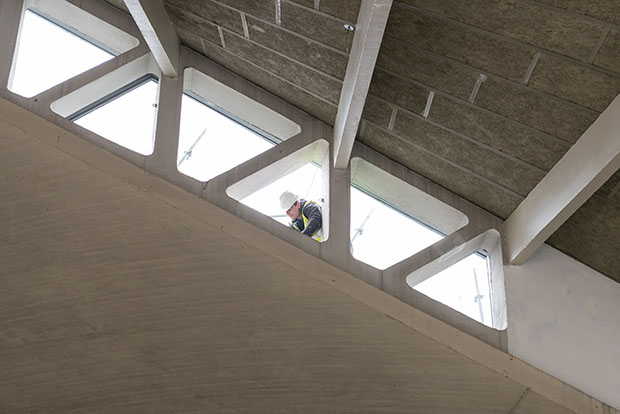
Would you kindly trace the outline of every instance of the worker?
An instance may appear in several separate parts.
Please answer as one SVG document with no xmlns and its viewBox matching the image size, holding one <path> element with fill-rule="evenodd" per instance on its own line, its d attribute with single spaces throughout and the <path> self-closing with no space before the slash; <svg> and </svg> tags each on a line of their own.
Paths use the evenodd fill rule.
<svg viewBox="0 0 620 414">
<path fill-rule="evenodd" d="M 320 242 L 322 237 L 322 213 L 321 208 L 316 202 L 301 199 L 295 194 L 289 191 L 284 191 L 280 197 L 281 208 L 286 211 L 287 216 L 291 219 L 291 227 L 300 232 L 311 237 L 315 240 Z"/>
</svg>

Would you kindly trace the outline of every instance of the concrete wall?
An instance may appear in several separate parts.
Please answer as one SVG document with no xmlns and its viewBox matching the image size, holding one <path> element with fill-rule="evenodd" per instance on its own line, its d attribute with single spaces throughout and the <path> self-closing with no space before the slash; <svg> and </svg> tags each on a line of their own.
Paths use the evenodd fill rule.
<svg viewBox="0 0 620 414">
<path fill-rule="evenodd" d="M 543 245 L 528 262 L 520 266 L 505 266 L 505 278 L 508 307 L 508 340 L 509 352 L 519 358 L 615 407 L 620 407 L 620 284 L 616 283 L 590 268 L 547 245 Z"/>
</svg>

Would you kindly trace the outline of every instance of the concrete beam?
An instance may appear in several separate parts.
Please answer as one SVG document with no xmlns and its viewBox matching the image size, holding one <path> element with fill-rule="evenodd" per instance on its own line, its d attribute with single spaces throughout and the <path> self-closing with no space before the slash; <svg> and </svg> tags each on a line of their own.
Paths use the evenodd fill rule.
<svg viewBox="0 0 620 414">
<path fill-rule="evenodd" d="M 516 265 L 524 263 L 536 249 L 576 211 L 604 183 L 620 168 L 620 96 L 618 96 L 562 158 L 529 194 L 505 222 L 504 226 L 507 252 L 510 263 Z"/>
<path fill-rule="evenodd" d="M 150 49 L 162 72 L 166 76 L 174 78 L 178 76 L 179 72 L 180 41 L 176 33 L 165 9 L 160 0 L 124 0 L 130 12 Z"/>
<path fill-rule="evenodd" d="M 340 97 L 338 110 L 334 128 L 334 167 L 338 169 L 346 169 L 349 161 L 365 102 L 370 83 L 392 3 L 392 0 L 362 0 L 351 51 L 348 62 L 343 86 Z"/>
</svg>

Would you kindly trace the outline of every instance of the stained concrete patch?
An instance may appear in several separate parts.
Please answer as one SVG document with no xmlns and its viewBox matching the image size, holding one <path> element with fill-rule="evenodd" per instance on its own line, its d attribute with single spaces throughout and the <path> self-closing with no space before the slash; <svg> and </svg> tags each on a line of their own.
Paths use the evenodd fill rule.
<svg viewBox="0 0 620 414">
<path fill-rule="evenodd" d="M 303 66 L 296 62 L 280 55 L 266 48 L 230 32 L 225 32 L 224 39 L 228 50 L 244 59 L 248 60 L 264 69 L 305 89 L 310 90 L 319 96 L 333 103 L 338 104 L 342 83 L 323 74 Z"/>
<path fill-rule="evenodd" d="M 559 405 L 559 404 L 553 402 L 528 388 L 515 407 L 511 410 L 509 414 L 533 414 L 537 413 L 552 414 L 575 414 L 575 412 Z"/>
<path fill-rule="evenodd" d="M 581 262 L 604 274 L 614 280 L 620 283 L 620 255 L 617 254 L 620 245 L 617 241 L 617 234 L 612 235 L 613 239 L 601 235 L 590 231 L 587 227 L 580 226 L 570 217 L 560 228 L 553 233 L 546 243 Z"/>
<path fill-rule="evenodd" d="M 560 11 L 553 10 L 530 3 L 514 0 L 473 0 L 469 1 L 455 0 L 438 1 L 434 0 L 403 0 L 403 2 L 450 18 L 465 23 L 536 46 L 550 50 L 585 61 L 588 57 L 599 38 L 604 26 Z"/>
<path fill-rule="evenodd" d="M 569 142 L 574 143 L 596 119 L 600 113 L 584 108 L 580 108 L 560 100 L 545 96 L 528 88 L 515 85 L 508 82 L 493 78 L 489 78 L 481 87 L 476 99 L 475 104 L 539 130 L 563 139 Z"/>
<path fill-rule="evenodd" d="M 175 30 L 183 42 L 194 49 L 202 52 L 202 48 L 196 48 L 200 43 L 200 37 L 205 39 L 214 43 L 220 43 L 220 38 L 217 25 L 199 16 L 172 5 L 168 5 L 166 9 L 175 28 Z M 188 28 L 192 28 L 193 32 Z"/>
<path fill-rule="evenodd" d="M 531 189 L 543 178 L 544 173 L 527 166 L 481 146 L 475 144 L 457 135 L 431 124 L 420 118 L 398 112 L 394 128 L 395 134 L 438 155 L 451 161 L 458 165 L 523 196 L 527 195 Z"/>
<path fill-rule="evenodd" d="M 414 83 L 398 77 L 378 68 L 374 72 L 370 87 L 370 92 L 403 108 L 415 113 L 420 114 L 424 111 L 430 90 Z"/>
<path fill-rule="evenodd" d="M 420 82 L 430 87 L 435 88 L 464 99 L 468 99 L 478 78 L 479 73 L 473 69 L 459 64 L 392 38 L 384 38 L 377 61 L 377 66 Z"/>
<path fill-rule="evenodd" d="M 493 186 L 476 176 L 456 167 L 442 159 L 423 150 L 409 142 L 403 140 L 380 129 L 372 124 L 368 123 L 365 129 L 360 141 L 410 169 L 462 196 L 481 207 L 502 218 L 506 218 L 517 206 L 521 202 L 522 198 Z"/>
<path fill-rule="evenodd" d="M 204 41 L 205 52 L 206 56 L 250 81 L 262 87 L 268 91 L 296 106 L 328 124 L 333 125 L 336 116 L 337 106 L 329 103 L 316 97 L 304 90 L 295 86 L 260 68 L 245 61 L 216 45 Z"/>
<path fill-rule="evenodd" d="M 362 115 L 362 118 L 366 119 L 382 127 L 387 129 L 389 126 L 393 111 L 393 107 L 384 101 L 368 93 L 367 97 Z"/>
<path fill-rule="evenodd" d="M 238 33 L 243 34 L 243 30 L 240 13 L 216 3 L 209 1 L 204 1 L 198 2 L 191 0 L 167 0 L 167 9 L 169 13 L 173 12 L 178 16 L 184 20 L 192 27 L 198 27 L 205 21 L 200 18 Z"/>
<path fill-rule="evenodd" d="M 452 58 L 461 62 L 515 81 L 521 81 L 526 73 L 535 51 L 528 47 L 505 41 L 460 25 L 436 18 L 396 2 L 392 7 L 386 30 L 386 35 L 413 44 L 418 47 Z"/>
<path fill-rule="evenodd" d="M 539 60 L 530 80 L 529 86 L 536 89 L 592 109 L 602 112 L 620 92 L 620 75 L 616 77 L 605 73 L 552 56 L 542 55 Z"/>
<path fill-rule="evenodd" d="M 293 4 L 285 3 L 281 3 L 281 12 L 282 26 L 288 29 L 305 36 L 348 53 L 350 50 L 353 37 L 353 32 L 346 30 L 341 21 L 329 18 L 315 11 L 300 7 Z"/>
<path fill-rule="evenodd" d="M 616 0 L 598 0 L 594 1 L 574 0 L 538 0 L 538 1 L 573 12 L 579 13 L 599 20 L 618 25 L 620 25 L 620 3 Z"/>
<path fill-rule="evenodd" d="M 480 142 L 491 146 L 532 165 L 547 171 L 551 169 L 570 147 L 570 144 L 494 114 L 464 102 L 460 102 L 440 95 L 435 95 L 430 111 L 429 119 Z"/>
<path fill-rule="evenodd" d="M 620 73 L 620 30 L 611 30 L 606 37 L 593 63 L 598 66 Z"/>
<path fill-rule="evenodd" d="M 276 25 L 268 24 L 253 18 L 247 17 L 249 33 L 251 39 L 269 48 L 338 78 L 343 79 L 345 74 L 348 59 L 346 55 L 333 50 L 284 30 Z"/>
<path fill-rule="evenodd" d="M 239 10 L 249 15 L 257 17 L 268 21 L 275 22 L 276 18 L 276 13 L 275 2 L 272 0 L 218 0 L 219 2 Z M 209 7 L 213 2 L 209 1 L 206 6 Z"/>
</svg>

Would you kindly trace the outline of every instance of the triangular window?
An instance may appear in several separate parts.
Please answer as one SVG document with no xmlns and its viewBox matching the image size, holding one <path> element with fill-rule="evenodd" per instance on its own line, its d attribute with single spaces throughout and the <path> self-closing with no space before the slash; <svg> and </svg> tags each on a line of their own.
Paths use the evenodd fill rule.
<svg viewBox="0 0 620 414">
<path fill-rule="evenodd" d="M 252 158 L 276 145 L 276 139 L 264 135 L 257 132 L 220 108 L 201 102 L 200 98 L 195 98 L 185 93 L 182 100 L 181 123 L 177 160 L 177 166 L 179 171 L 200 181 L 206 181 Z"/>
<path fill-rule="evenodd" d="M 8 85 L 10 91 L 26 97 L 32 97 L 48 89 L 96 66 L 138 45 L 138 39 L 91 15 L 79 8 L 67 2 L 36 2 L 25 0 L 25 10 L 21 24 Z M 70 20 L 65 16 L 71 16 Z"/>
<path fill-rule="evenodd" d="M 387 268 L 409 257 L 440 240 L 447 235 L 466 225 L 469 221 L 464 214 L 379 168 L 360 158 L 352 158 L 351 163 L 351 253 L 356 259 L 382 270 Z"/>
<path fill-rule="evenodd" d="M 486 252 L 477 252 L 470 255 L 444 270 L 415 286 L 413 288 L 427 296 L 452 308 L 488 326 L 493 327 L 492 307 L 488 263 L 488 258 Z"/>
<path fill-rule="evenodd" d="M 144 155 L 149 155 L 153 152 L 154 144 L 154 131 L 157 107 L 157 93 L 158 85 L 157 78 L 151 75 L 147 75 L 121 88 L 72 114 L 67 118 L 87 129 L 107 139 L 131 150 Z"/>
</svg>

